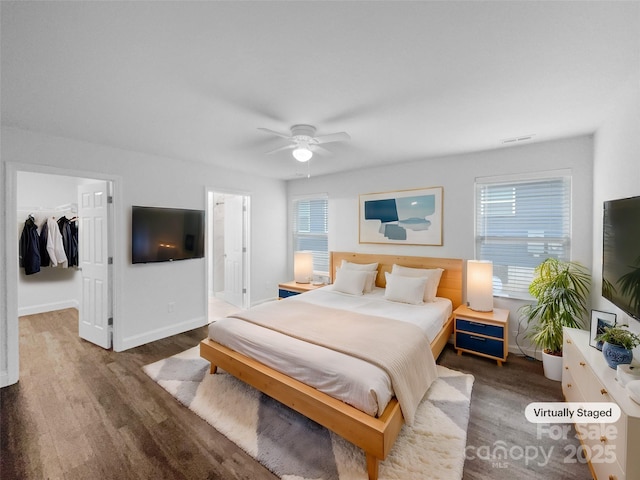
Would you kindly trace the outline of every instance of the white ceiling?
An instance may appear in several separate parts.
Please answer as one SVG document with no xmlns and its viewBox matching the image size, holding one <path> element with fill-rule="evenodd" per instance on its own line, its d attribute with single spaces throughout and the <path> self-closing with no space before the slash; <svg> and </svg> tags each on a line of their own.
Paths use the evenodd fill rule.
<svg viewBox="0 0 640 480">
<path fill-rule="evenodd" d="M 534 142 L 595 132 L 621 88 L 640 84 L 640 2 L 358 2 L 354 1 L 278 2 L 1 2 L 1 111 L 3 124 L 174 158 L 204 162 L 284 180 L 307 170 L 292 158 L 289 150 L 268 156 L 263 153 L 287 143 L 258 129 L 262 127 L 285 132 L 295 123 L 315 124 L 318 136 L 345 130 L 353 139 L 346 144 L 327 144 L 333 156 L 315 156 L 310 163 L 312 176 L 377 165 L 502 147 L 501 140 L 535 133 Z"/>
</svg>

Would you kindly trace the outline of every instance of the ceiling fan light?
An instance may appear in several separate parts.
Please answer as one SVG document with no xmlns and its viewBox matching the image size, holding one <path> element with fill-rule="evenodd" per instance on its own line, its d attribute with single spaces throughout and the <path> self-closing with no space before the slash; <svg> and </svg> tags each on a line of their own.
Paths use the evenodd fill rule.
<svg viewBox="0 0 640 480">
<path fill-rule="evenodd" d="M 292 154 L 295 159 L 300 162 L 305 162 L 309 161 L 312 157 L 313 156 L 313 152 L 307 148 L 305 147 L 297 147 L 297 148 L 293 150 Z"/>
</svg>

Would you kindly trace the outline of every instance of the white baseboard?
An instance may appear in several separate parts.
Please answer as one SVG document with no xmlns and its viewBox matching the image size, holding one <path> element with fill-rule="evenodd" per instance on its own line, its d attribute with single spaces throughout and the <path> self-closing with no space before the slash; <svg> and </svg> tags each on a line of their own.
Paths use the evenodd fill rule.
<svg viewBox="0 0 640 480">
<path fill-rule="evenodd" d="M 8 372 L 5 371 L 0 373 L 0 388 L 8 386 L 10 383 L 9 384 Z"/>
<path fill-rule="evenodd" d="M 194 318 L 177 324 L 136 335 L 125 338 L 120 341 L 114 337 L 113 350 L 119 352 L 133 348 L 174 335 L 207 325 L 207 318 L 203 316 Z"/>
<path fill-rule="evenodd" d="M 21 307 L 18 308 L 18 316 L 30 315 L 54 311 L 61 310 L 69 308 L 74 308 L 79 309 L 80 305 L 78 300 L 71 299 L 67 300 L 44 304 Z"/>
<path fill-rule="evenodd" d="M 509 353 L 520 356 L 525 355 L 529 357 L 536 358 L 534 359 L 542 361 L 542 352 L 538 349 L 533 348 L 529 347 L 519 347 L 516 345 L 509 344 Z"/>
</svg>

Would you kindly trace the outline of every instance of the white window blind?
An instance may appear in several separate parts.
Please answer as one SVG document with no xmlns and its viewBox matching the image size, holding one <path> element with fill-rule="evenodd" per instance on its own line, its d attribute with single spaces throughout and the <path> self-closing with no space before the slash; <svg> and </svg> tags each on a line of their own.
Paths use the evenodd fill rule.
<svg viewBox="0 0 640 480">
<path fill-rule="evenodd" d="M 307 250 L 313 253 L 314 272 L 322 274 L 329 274 L 328 229 L 328 199 L 324 197 L 296 199 L 293 204 L 293 241 L 294 251 Z"/>
<path fill-rule="evenodd" d="M 532 279 L 535 267 L 548 257 L 553 257 L 563 260 L 570 260 L 571 234 L 571 180 L 569 174 L 516 181 L 483 181 L 479 178 L 476 182 L 476 215 L 475 236 L 476 259 L 493 261 L 494 294 L 528 298 L 528 286 Z"/>
</svg>

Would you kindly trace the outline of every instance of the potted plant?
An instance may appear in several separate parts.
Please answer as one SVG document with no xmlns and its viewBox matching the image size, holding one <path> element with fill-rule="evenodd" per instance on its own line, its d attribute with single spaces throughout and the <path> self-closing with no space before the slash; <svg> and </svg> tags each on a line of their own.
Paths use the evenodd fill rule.
<svg viewBox="0 0 640 480">
<path fill-rule="evenodd" d="M 528 336 L 534 344 L 543 350 L 543 364 L 545 376 L 550 379 L 560 381 L 562 374 L 562 361 L 563 327 L 584 328 L 583 319 L 588 315 L 587 302 L 591 281 L 591 276 L 586 267 L 577 262 L 559 260 L 555 258 L 547 258 L 534 270 L 534 278 L 529 286 L 529 293 L 536 299 L 536 303 L 525 305 L 521 310 L 527 320 L 530 330 Z"/>
<path fill-rule="evenodd" d="M 628 325 L 620 325 L 622 326 L 605 327 L 604 332 L 595 339 L 604 342 L 602 350 L 605 359 L 610 368 L 616 369 L 618 364 L 630 364 L 633 358 L 633 354 L 632 349 L 640 345 L 640 336 L 637 335 L 622 327 L 628 327 Z"/>
</svg>

